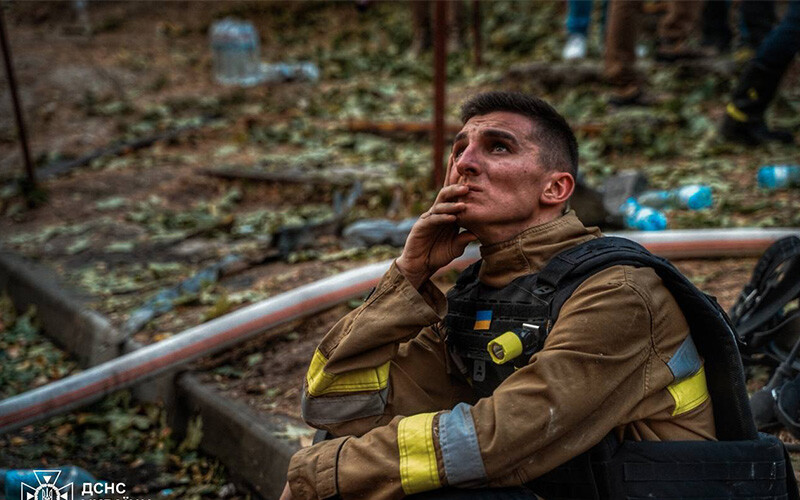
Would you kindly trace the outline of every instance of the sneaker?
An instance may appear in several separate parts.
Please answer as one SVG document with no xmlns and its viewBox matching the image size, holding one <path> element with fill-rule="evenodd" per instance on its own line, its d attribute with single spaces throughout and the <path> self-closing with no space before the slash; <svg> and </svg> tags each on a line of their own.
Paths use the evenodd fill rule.
<svg viewBox="0 0 800 500">
<path fill-rule="evenodd" d="M 562 52 L 562 56 L 564 60 L 584 59 L 587 54 L 587 37 L 581 34 L 573 33 L 568 36 L 566 43 Z"/>
</svg>

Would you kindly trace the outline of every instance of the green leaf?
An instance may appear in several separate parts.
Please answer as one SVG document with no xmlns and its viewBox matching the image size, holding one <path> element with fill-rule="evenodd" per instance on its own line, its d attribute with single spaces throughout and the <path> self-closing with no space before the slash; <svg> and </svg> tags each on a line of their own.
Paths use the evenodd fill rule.
<svg viewBox="0 0 800 500">
<path fill-rule="evenodd" d="M 261 353 L 255 353 L 248 356 L 247 355 L 246 362 L 248 367 L 252 367 L 262 362 L 264 358 L 263 354 Z"/>
<path fill-rule="evenodd" d="M 132 252 L 135 247 L 135 242 L 115 242 L 106 246 L 104 250 L 109 253 L 128 253 Z"/>
<path fill-rule="evenodd" d="M 215 374 L 221 375 L 233 378 L 244 378 L 244 372 L 233 367 L 229 365 L 224 365 L 214 369 Z"/>
<path fill-rule="evenodd" d="M 100 211 L 111 210 L 119 208 L 123 206 L 127 203 L 126 199 L 122 197 L 113 197 L 102 200 L 95 203 L 95 207 Z"/>
<path fill-rule="evenodd" d="M 64 250 L 69 255 L 75 255 L 82 252 L 90 247 L 90 237 L 83 237 L 77 239 Z"/>
<path fill-rule="evenodd" d="M 198 415 L 195 419 L 190 419 L 187 425 L 186 436 L 179 446 L 179 451 L 197 450 L 202 440 L 203 434 L 203 428 L 202 417 Z"/>
</svg>

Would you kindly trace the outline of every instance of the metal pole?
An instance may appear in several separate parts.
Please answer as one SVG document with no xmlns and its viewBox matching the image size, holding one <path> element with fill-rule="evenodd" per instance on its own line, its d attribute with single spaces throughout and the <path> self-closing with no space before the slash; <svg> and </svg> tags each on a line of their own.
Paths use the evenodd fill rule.
<svg viewBox="0 0 800 500">
<path fill-rule="evenodd" d="M 480 0 L 473 0 L 472 9 L 472 25 L 473 41 L 474 45 L 473 49 L 474 56 L 474 60 L 476 67 L 480 67 L 482 64 L 482 48 L 481 25 L 481 21 Z"/>
<path fill-rule="evenodd" d="M 23 159 L 29 186 L 26 187 L 30 190 L 36 189 L 36 177 L 30 157 L 26 131 L 22 113 L 21 105 L 19 101 L 15 77 L 10 50 L 10 46 L 7 39 L 4 20 L 3 10 L 0 6 L 0 41 L 2 48 L 6 73 L 8 78 L 10 91 L 12 99 L 20 142 L 22 147 Z"/>
<path fill-rule="evenodd" d="M 447 19 L 447 1 L 439 0 L 435 2 L 434 29 L 434 113 L 433 136 L 433 168 L 432 183 L 434 188 L 440 188 L 444 183 L 444 167 L 443 163 L 445 126 L 444 121 L 446 74 L 446 65 Z"/>
</svg>

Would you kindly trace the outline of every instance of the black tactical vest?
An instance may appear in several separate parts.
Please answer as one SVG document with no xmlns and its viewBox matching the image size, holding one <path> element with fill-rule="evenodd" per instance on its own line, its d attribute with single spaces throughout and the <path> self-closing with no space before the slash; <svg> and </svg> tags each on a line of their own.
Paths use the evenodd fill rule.
<svg viewBox="0 0 800 500">
<path fill-rule="evenodd" d="M 537 274 L 528 275 L 517 278 L 504 288 L 497 289 L 480 283 L 478 277 L 481 261 L 477 261 L 465 270 L 447 295 L 448 311 L 445 320 L 448 346 L 455 362 L 471 382 L 478 397 L 490 396 L 500 383 L 518 368 L 525 365 L 532 354 L 542 346 L 546 330 L 550 304 L 533 293 L 536 288 Z M 500 364 L 494 363 L 488 351 L 488 343 L 507 331 L 521 331 L 526 324 L 538 327 L 536 343 L 511 362 Z"/>
<path fill-rule="evenodd" d="M 620 442 L 611 435 L 593 448 L 530 483 L 532 491 L 549 499 L 725 498 L 800 499 L 789 459 L 781 442 L 774 437 L 757 433 L 751 414 L 736 337 L 730 321 L 714 299 L 702 293 L 666 260 L 652 255 L 637 243 L 621 238 L 606 237 L 592 240 L 555 256 L 540 273 L 517 278 L 505 287 L 498 289 L 481 284 L 478 279 L 480 261 L 464 271 L 448 295 L 448 313 L 445 319 L 448 347 L 455 362 L 469 379 L 479 397 L 488 396 L 517 368 L 525 365 L 533 353 L 540 349 L 563 304 L 586 278 L 615 264 L 653 268 L 677 301 L 690 327 L 692 338 L 705 362 L 707 383 L 713 406 L 718 442 Z M 510 362 L 498 364 L 492 360 L 490 343 L 509 331 L 525 339 L 521 352 Z"/>
</svg>

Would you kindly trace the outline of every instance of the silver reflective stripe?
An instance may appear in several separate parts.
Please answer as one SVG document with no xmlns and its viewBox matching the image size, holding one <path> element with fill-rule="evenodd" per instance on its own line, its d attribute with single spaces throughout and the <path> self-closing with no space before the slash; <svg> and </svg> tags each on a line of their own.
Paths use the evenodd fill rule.
<svg viewBox="0 0 800 500">
<path fill-rule="evenodd" d="M 481 455 L 474 424 L 470 411 L 470 404 L 460 403 L 449 412 L 442 413 L 438 422 L 441 448 L 447 480 L 451 486 L 466 487 L 480 486 L 486 482 L 487 478 Z"/>
<path fill-rule="evenodd" d="M 385 409 L 388 392 L 388 387 L 380 391 L 367 394 L 359 394 L 340 396 L 309 397 L 305 389 L 302 398 L 301 407 L 303 419 L 310 424 L 329 424 L 347 421 L 370 416 L 381 415 Z"/>
<path fill-rule="evenodd" d="M 682 380 L 696 373 L 702 366 L 702 361 L 690 334 L 684 341 L 670 360 L 668 366 L 672 373 L 676 381 Z"/>
</svg>

